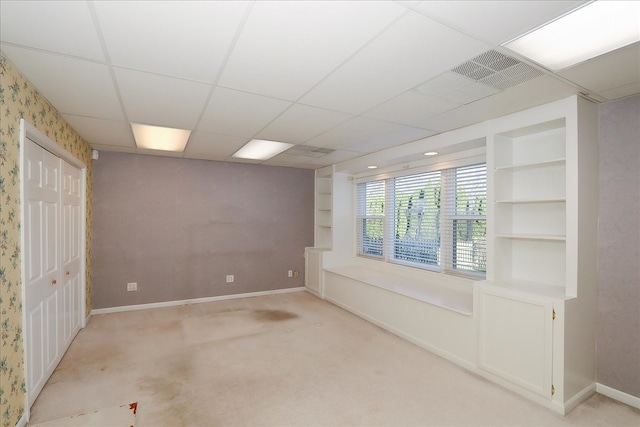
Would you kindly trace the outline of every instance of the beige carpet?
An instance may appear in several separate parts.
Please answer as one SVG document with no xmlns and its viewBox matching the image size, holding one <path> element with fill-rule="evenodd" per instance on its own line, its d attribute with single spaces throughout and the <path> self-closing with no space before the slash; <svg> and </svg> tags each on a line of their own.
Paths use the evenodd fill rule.
<svg viewBox="0 0 640 427">
<path fill-rule="evenodd" d="M 97 408 L 137 401 L 143 409 L 136 418 L 136 427 L 181 426 L 615 426 L 640 426 L 640 411 L 597 394 L 564 418 L 462 369 L 373 325 L 305 292 L 296 292 L 272 296 L 94 316 L 87 327 L 81 331 L 32 408 L 32 423 L 52 420 Z"/>
<path fill-rule="evenodd" d="M 29 427 L 135 427 L 135 417 L 137 413 L 137 402 L 134 402 L 96 410 L 84 412 L 50 421 L 34 424 L 29 422 Z"/>
</svg>

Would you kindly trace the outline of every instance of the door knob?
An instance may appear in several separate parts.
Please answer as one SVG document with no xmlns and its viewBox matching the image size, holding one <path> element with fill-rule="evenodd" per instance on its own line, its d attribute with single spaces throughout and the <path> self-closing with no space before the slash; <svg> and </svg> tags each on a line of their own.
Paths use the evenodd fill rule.
<svg viewBox="0 0 640 427">
<path fill-rule="evenodd" d="M 66 275 L 69 275 L 71 273 L 68 271 L 66 271 Z"/>
<path fill-rule="evenodd" d="M 52 281 L 52 285 L 55 285 L 57 283 L 56 279 L 53 279 Z"/>
</svg>

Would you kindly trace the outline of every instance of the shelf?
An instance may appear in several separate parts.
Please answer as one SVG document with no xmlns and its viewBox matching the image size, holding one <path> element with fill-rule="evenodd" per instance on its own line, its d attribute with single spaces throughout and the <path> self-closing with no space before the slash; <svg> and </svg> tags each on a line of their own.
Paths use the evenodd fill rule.
<svg viewBox="0 0 640 427">
<path fill-rule="evenodd" d="M 549 198 L 547 199 L 512 199 L 496 200 L 495 203 L 498 204 L 533 204 L 556 203 L 565 203 L 567 198 Z"/>
<path fill-rule="evenodd" d="M 566 236 L 562 235 L 555 235 L 533 234 L 507 233 L 496 234 L 496 237 L 501 238 L 510 239 L 525 240 L 548 241 L 566 242 Z"/>
<path fill-rule="evenodd" d="M 515 164 L 511 165 L 499 166 L 494 169 L 497 171 L 506 171 L 516 169 L 536 168 L 541 167 L 555 166 L 565 164 L 566 160 L 563 158 L 555 158 L 557 159 L 552 159 L 541 161 L 526 163 Z"/>
</svg>

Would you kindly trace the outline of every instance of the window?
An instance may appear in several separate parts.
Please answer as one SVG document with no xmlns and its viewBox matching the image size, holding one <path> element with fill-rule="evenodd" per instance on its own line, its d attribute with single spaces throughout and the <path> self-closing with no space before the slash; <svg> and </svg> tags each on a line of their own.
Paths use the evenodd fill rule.
<svg viewBox="0 0 640 427">
<path fill-rule="evenodd" d="M 358 254 L 362 255 L 379 257 L 383 256 L 385 205 L 385 181 L 371 181 L 359 185 L 358 198 L 357 229 L 358 227 Z"/>
<path fill-rule="evenodd" d="M 357 255 L 377 258 L 385 261 L 444 272 L 475 274 L 484 274 L 486 268 L 486 164 L 475 165 L 428 172 L 360 183 L 357 187 Z"/>
</svg>

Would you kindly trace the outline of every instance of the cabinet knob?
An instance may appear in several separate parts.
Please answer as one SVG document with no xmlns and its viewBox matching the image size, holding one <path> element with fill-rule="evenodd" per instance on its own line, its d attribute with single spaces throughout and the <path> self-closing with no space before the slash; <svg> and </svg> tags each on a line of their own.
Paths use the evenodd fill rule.
<svg viewBox="0 0 640 427">
<path fill-rule="evenodd" d="M 57 282 L 57 280 L 55 279 L 52 280 L 52 285 L 55 285 Z"/>
<path fill-rule="evenodd" d="M 68 271 L 67 270 L 65 274 L 67 275 L 70 275 L 70 272 Z"/>
</svg>

